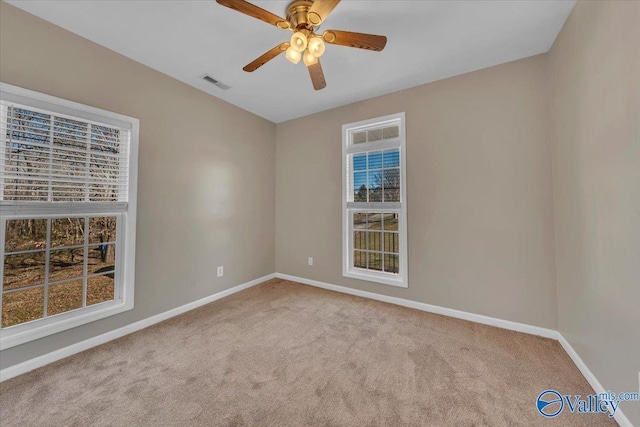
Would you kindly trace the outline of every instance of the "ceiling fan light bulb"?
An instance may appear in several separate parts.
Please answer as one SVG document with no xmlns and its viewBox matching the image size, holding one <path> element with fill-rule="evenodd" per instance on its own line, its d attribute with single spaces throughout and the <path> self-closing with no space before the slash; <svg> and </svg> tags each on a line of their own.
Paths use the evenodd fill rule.
<svg viewBox="0 0 640 427">
<path fill-rule="evenodd" d="M 303 54 L 303 59 L 304 65 L 308 67 L 309 66 L 316 64 L 318 62 L 318 58 L 314 55 L 308 50 Z"/>
<path fill-rule="evenodd" d="M 309 40 L 308 44 L 308 48 L 311 53 L 317 58 L 321 57 L 325 51 L 325 44 L 321 37 L 313 37 Z"/>
<path fill-rule="evenodd" d="M 300 62 L 301 57 L 301 53 L 295 49 L 291 45 L 286 51 L 285 55 L 288 60 L 294 64 L 296 64 Z"/>
<path fill-rule="evenodd" d="M 290 42 L 292 48 L 301 53 L 307 48 L 307 42 L 308 44 L 307 38 L 305 34 L 299 31 L 292 35 Z"/>
</svg>

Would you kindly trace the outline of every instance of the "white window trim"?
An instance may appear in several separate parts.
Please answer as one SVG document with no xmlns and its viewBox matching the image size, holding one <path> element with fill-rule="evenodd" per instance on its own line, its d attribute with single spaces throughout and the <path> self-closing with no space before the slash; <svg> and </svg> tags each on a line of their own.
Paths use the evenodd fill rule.
<svg viewBox="0 0 640 427">
<path fill-rule="evenodd" d="M 408 256 L 407 233 L 406 162 L 406 124 L 405 112 L 390 115 L 343 125 L 342 130 L 342 192 L 343 276 L 368 281 L 404 288 L 408 288 Z M 352 210 L 365 211 L 397 210 L 400 218 L 398 230 L 400 241 L 399 253 L 400 263 L 400 274 L 394 274 L 361 269 L 353 267 L 352 258 Z M 348 202 L 348 183 L 351 178 L 348 172 L 347 155 L 363 151 L 383 150 L 391 148 L 400 148 L 400 174 L 401 178 L 400 203 L 360 203 Z M 400 131 L 398 139 L 393 146 L 387 141 L 356 144 L 356 147 L 350 146 L 349 132 L 374 125 L 383 125 L 400 120 Z"/>
<path fill-rule="evenodd" d="M 130 130 L 128 199 L 126 212 L 117 214 L 119 223 L 118 233 L 123 237 L 118 239 L 116 250 L 116 275 L 122 282 L 119 298 L 115 295 L 114 301 L 106 302 L 9 327 L 0 329 L 0 351 L 85 324 L 130 310 L 134 308 L 135 254 L 136 230 L 138 145 L 139 129 L 139 120 L 134 118 L 7 84 L 0 82 L 0 99 L 42 109 Z M 30 217 L 78 216 L 95 212 L 102 214 L 103 210 L 95 209 L 97 204 L 86 204 L 81 211 L 73 212 L 74 204 L 58 203 L 54 205 L 43 203 L 38 206 L 38 213 Z M 5 220 L 18 216 L 16 202 L 0 201 L 0 243 L 4 254 Z M 2 278 L 4 259 L 0 263 L 0 278 Z"/>
</svg>

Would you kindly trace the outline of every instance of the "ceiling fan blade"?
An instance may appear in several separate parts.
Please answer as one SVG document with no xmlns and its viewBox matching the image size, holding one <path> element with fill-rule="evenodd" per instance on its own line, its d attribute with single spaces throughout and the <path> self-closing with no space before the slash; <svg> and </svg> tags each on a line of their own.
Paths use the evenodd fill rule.
<svg viewBox="0 0 640 427">
<path fill-rule="evenodd" d="M 315 0 L 312 5 L 308 12 L 307 17 L 308 21 L 314 26 L 318 26 L 322 24 L 322 23 L 332 11 L 341 0 Z"/>
<path fill-rule="evenodd" d="M 388 39 L 384 36 L 376 35 L 352 32 L 335 30 L 328 30 L 323 33 L 323 40 L 328 43 L 333 44 L 377 51 L 382 51 L 386 45 Z"/>
<path fill-rule="evenodd" d="M 244 67 L 243 70 L 247 72 L 252 72 L 256 70 L 280 54 L 286 51 L 291 44 L 287 42 L 284 42 L 268 51 Z"/>
<path fill-rule="evenodd" d="M 260 20 L 269 24 L 274 25 L 282 29 L 288 29 L 290 26 L 289 22 L 285 19 L 244 0 L 216 0 L 219 4 Z"/>
<path fill-rule="evenodd" d="M 313 86 L 315 90 L 320 90 L 326 87 L 326 82 L 321 65 L 318 58 L 317 62 L 307 67 L 309 71 Z"/>
</svg>

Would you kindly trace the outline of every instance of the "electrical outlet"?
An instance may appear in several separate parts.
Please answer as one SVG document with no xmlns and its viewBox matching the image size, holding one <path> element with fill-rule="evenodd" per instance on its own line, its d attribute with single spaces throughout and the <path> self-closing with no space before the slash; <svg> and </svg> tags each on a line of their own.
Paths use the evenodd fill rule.
<svg viewBox="0 0 640 427">
<path fill-rule="evenodd" d="M 313 257 L 309 257 L 308 260 L 308 265 L 311 266 L 313 265 Z"/>
<path fill-rule="evenodd" d="M 217 269 L 217 277 L 222 277 L 224 273 L 223 268 L 223 266 L 218 266 Z"/>
</svg>

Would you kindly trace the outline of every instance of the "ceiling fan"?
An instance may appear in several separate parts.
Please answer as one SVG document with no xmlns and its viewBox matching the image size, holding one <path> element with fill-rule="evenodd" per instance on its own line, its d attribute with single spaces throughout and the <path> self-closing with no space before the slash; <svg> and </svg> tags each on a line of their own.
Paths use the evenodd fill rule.
<svg viewBox="0 0 640 427">
<path fill-rule="evenodd" d="M 276 46 L 245 66 L 243 70 L 247 72 L 252 72 L 284 52 L 286 58 L 296 65 L 302 58 L 304 65 L 308 68 L 314 89 L 319 90 L 326 87 L 326 82 L 320 62 L 320 58 L 325 50 L 325 43 L 378 51 L 382 51 L 388 39 L 384 36 L 335 30 L 326 30 L 321 35 L 315 32 L 341 0 L 295 0 L 288 6 L 286 19 L 280 17 L 255 5 L 244 0 L 215 0 L 220 4 L 275 26 L 281 29 L 290 30 L 294 32 L 289 42 L 284 42 Z"/>
</svg>

